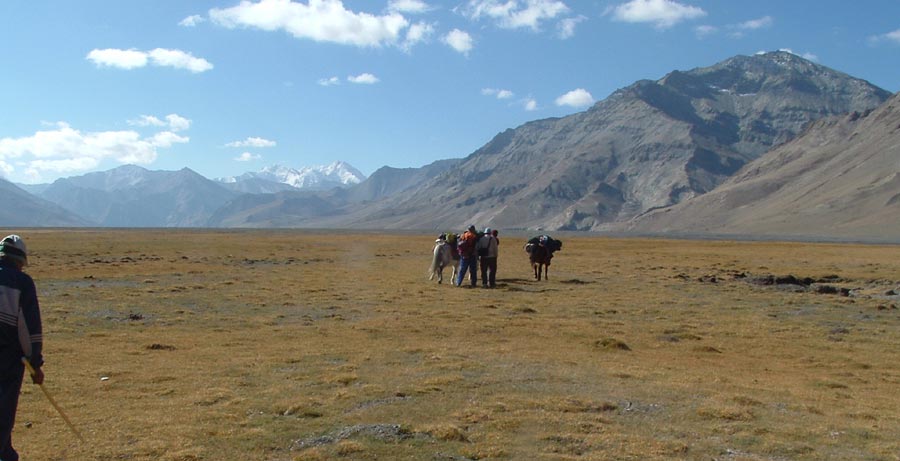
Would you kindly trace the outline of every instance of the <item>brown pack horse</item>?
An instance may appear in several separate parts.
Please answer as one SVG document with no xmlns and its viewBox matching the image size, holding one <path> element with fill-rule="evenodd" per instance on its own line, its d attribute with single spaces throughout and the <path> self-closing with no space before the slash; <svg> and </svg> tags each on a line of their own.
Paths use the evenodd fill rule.
<svg viewBox="0 0 900 461">
<path fill-rule="evenodd" d="M 544 280 L 549 280 L 548 270 L 552 259 L 552 252 L 543 244 L 539 243 L 535 244 L 529 243 L 525 245 L 525 250 L 529 255 L 529 259 L 534 272 L 534 276 L 537 281 L 542 280 L 542 271 Z"/>
</svg>

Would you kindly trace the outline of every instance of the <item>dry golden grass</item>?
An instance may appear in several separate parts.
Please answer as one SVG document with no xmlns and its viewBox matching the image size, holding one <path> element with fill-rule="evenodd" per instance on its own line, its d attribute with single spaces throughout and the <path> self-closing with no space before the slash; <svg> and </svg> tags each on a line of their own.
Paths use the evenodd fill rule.
<svg viewBox="0 0 900 461">
<path fill-rule="evenodd" d="M 258 460 L 393 459 L 458 460 L 482 459 L 611 460 L 697 459 L 742 460 L 900 460 L 900 302 L 885 294 L 900 282 L 900 247 L 823 244 L 710 242 L 567 237 L 546 282 L 533 282 L 522 245 L 525 236 L 502 236 L 499 285 L 496 290 L 464 289 L 427 281 L 432 236 L 285 231 L 93 230 L 19 230 L 32 250 L 30 272 L 39 286 L 45 325 L 46 385 L 89 441 L 79 444 L 34 385 L 25 384 L 13 440 L 26 460 Z M 830 285 L 854 289 L 852 297 L 749 284 L 747 279 L 768 274 L 818 278 L 838 276 Z"/>
</svg>

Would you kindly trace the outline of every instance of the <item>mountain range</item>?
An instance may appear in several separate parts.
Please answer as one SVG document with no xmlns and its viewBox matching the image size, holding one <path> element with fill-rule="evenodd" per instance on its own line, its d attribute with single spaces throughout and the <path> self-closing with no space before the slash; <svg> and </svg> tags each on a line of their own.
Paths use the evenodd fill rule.
<svg viewBox="0 0 900 461">
<path fill-rule="evenodd" d="M 619 90 L 586 111 L 561 118 L 538 120 L 504 131 L 465 158 L 442 160 L 420 168 L 381 168 L 367 178 L 340 161 L 311 181 L 299 181 L 301 171 L 278 167 L 212 182 L 187 169 L 176 172 L 152 172 L 131 166 L 59 180 L 50 185 L 29 188 L 39 198 L 56 205 L 74 217 L 101 226 L 300 227 L 455 229 L 474 223 L 502 228 L 699 234 L 804 235 L 816 230 L 839 238 L 900 236 L 900 231 L 881 229 L 900 200 L 896 166 L 898 137 L 894 120 L 897 97 L 867 82 L 783 51 L 731 58 L 713 66 L 672 72 L 657 80 L 642 80 Z M 54 225 L 35 212 L 29 225 Z"/>
<path fill-rule="evenodd" d="M 650 212 L 622 225 L 620 230 L 685 235 L 707 234 L 782 237 L 806 237 L 814 235 L 835 239 L 894 240 L 900 233 L 896 229 L 900 221 L 900 92 L 874 110 L 853 113 L 816 122 L 798 138 L 777 148 L 748 165 L 713 191 L 667 208 Z"/>
</svg>

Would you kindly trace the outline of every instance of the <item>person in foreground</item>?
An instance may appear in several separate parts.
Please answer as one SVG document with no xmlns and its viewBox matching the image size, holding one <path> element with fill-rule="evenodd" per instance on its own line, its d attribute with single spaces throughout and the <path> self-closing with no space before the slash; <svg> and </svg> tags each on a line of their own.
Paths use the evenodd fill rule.
<svg viewBox="0 0 900 461">
<path fill-rule="evenodd" d="M 35 284 L 30 276 L 22 271 L 27 262 L 27 251 L 24 241 L 17 235 L 9 235 L 0 242 L 0 461 L 18 461 L 20 457 L 12 445 L 11 437 L 15 420 L 19 394 L 23 380 L 25 368 L 23 357 L 31 364 L 34 370 L 32 377 L 33 382 L 39 385 L 43 383 L 42 330 L 40 313 Z"/>
</svg>

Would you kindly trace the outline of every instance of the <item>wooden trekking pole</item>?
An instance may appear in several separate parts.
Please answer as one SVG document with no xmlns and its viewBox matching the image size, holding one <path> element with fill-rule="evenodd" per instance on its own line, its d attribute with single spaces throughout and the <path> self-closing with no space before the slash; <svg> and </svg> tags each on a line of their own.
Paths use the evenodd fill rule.
<svg viewBox="0 0 900 461">
<path fill-rule="evenodd" d="M 56 402 L 44 386 L 42 382 L 39 386 L 43 393 L 51 404 L 63 419 L 67 425 L 81 442 L 85 441 L 81 434 L 75 427 L 60 406 Z M 34 376 L 36 374 L 34 369 L 26 357 L 22 357 L 22 361 L 25 365 L 30 375 Z"/>
</svg>

